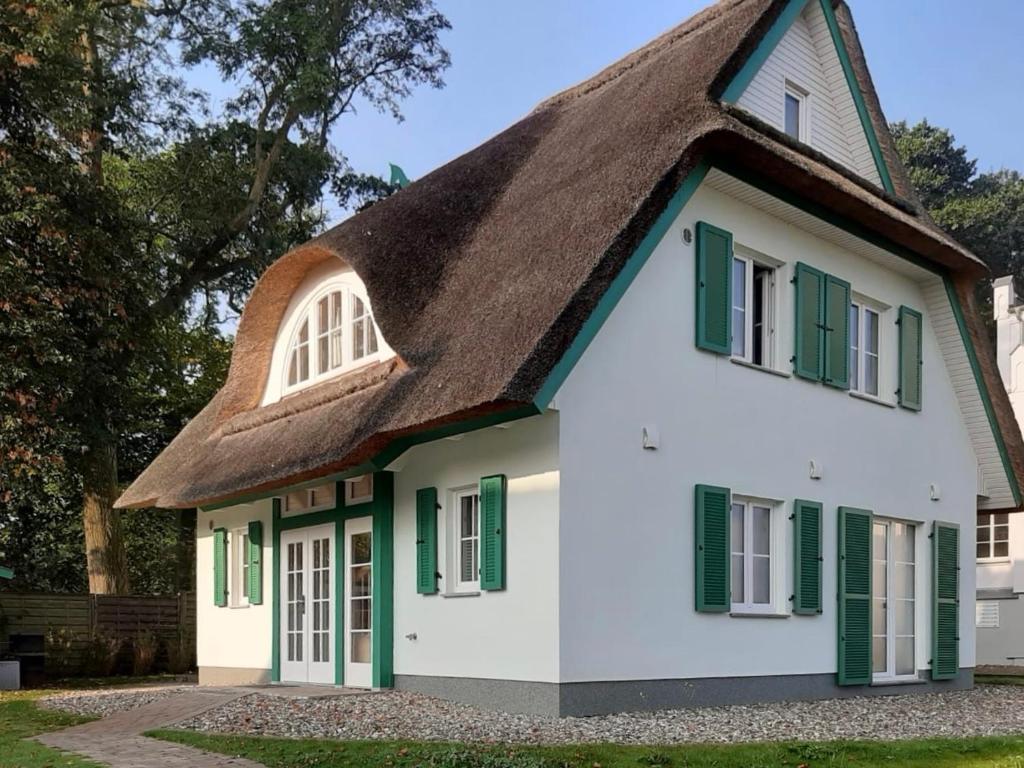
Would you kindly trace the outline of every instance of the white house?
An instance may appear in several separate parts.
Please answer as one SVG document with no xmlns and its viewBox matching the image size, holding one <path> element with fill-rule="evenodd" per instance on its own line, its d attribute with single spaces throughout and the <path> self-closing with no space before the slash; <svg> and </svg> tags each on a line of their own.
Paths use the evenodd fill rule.
<svg viewBox="0 0 1024 768">
<path fill-rule="evenodd" d="M 829 0 L 730 0 L 710 7 L 592 78 L 548 100 L 506 131 L 278 260 L 259 280 L 240 323 L 230 373 L 222 390 L 120 498 L 121 506 L 198 507 L 198 656 L 201 683 L 304 682 L 420 691 L 499 709 L 567 715 L 702 704 L 970 687 L 975 658 L 973 556 L 976 512 L 1019 509 L 1024 446 L 974 307 L 972 289 L 985 266 L 928 219 L 900 166 L 846 4 Z"/>
<path fill-rule="evenodd" d="M 977 594 L 976 617 L 977 664 L 982 665 L 1005 666 L 1024 664 L 1024 603 L 1020 600 L 1024 589 L 1024 518 L 1002 511 L 983 511 L 979 509 L 976 542 L 977 566 Z M 1001 277 L 994 281 L 993 306 L 997 332 L 996 358 L 999 372 L 1018 422 L 1024 421 L 1024 313 L 1024 306 L 1019 305 L 1012 277 Z"/>
</svg>

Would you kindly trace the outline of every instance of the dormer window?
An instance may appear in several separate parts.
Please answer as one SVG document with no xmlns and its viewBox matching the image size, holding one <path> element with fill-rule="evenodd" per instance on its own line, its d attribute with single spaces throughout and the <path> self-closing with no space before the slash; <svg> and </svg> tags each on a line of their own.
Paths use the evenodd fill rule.
<svg viewBox="0 0 1024 768">
<path fill-rule="evenodd" d="M 792 83 L 787 81 L 785 89 L 784 104 L 784 130 L 787 135 L 799 141 L 807 142 L 807 130 L 809 121 L 808 98 L 808 92 Z"/>
</svg>

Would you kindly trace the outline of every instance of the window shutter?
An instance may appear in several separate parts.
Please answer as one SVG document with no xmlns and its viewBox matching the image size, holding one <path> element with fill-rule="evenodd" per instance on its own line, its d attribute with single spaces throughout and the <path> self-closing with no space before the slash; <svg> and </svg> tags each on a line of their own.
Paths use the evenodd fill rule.
<svg viewBox="0 0 1024 768">
<path fill-rule="evenodd" d="M 697 268 L 696 285 L 696 346 L 720 354 L 730 354 L 732 345 L 731 332 L 731 285 L 733 242 L 731 233 L 701 221 L 696 224 L 696 264 Z"/>
<path fill-rule="evenodd" d="M 849 324 L 851 297 L 850 283 L 828 274 L 825 278 L 825 343 L 824 382 L 828 385 L 842 389 L 849 389 L 850 330 Z"/>
<path fill-rule="evenodd" d="M 416 496 L 416 558 L 417 592 L 421 594 L 435 594 L 437 590 L 437 489 L 432 487 L 417 489 Z"/>
<path fill-rule="evenodd" d="M 822 522 L 822 503 L 797 499 L 794 503 L 794 586 L 793 609 L 795 614 L 808 615 L 822 613 L 822 548 L 821 544 Z"/>
<path fill-rule="evenodd" d="M 214 604 L 221 607 L 227 605 L 227 531 L 223 528 L 214 529 L 213 543 L 213 563 L 214 567 L 213 582 Z"/>
<path fill-rule="evenodd" d="M 729 560 L 731 492 L 728 488 L 697 484 L 695 491 L 695 601 L 697 612 L 729 612 L 731 603 L 730 566 Z"/>
<path fill-rule="evenodd" d="M 923 319 L 921 313 L 902 305 L 899 310 L 899 382 L 898 397 L 899 405 L 910 410 L 920 411 L 922 406 L 922 351 Z"/>
<path fill-rule="evenodd" d="M 825 368 L 824 362 L 825 292 L 825 275 L 821 271 L 802 263 L 797 263 L 794 276 L 795 292 L 795 342 L 794 371 L 797 376 L 817 381 L 823 379 Z"/>
<path fill-rule="evenodd" d="M 838 685 L 865 685 L 871 683 L 872 673 L 871 576 L 872 513 L 867 510 L 839 507 L 838 618 Z"/>
<path fill-rule="evenodd" d="M 933 570 L 932 597 L 932 680 L 955 678 L 959 670 L 958 648 L 959 644 L 959 529 L 957 525 L 935 521 L 933 525 L 932 537 L 932 566 Z"/>
<path fill-rule="evenodd" d="M 506 529 L 506 511 L 507 481 L 504 474 L 481 478 L 480 483 L 480 526 L 481 546 L 480 585 L 482 590 L 500 590 L 505 588 Z"/>
<path fill-rule="evenodd" d="M 248 560 L 248 603 L 255 605 L 262 604 L 262 595 L 263 573 L 262 565 L 263 561 L 263 527 L 261 521 L 249 521 L 248 526 L 248 550 L 247 554 Z"/>
</svg>

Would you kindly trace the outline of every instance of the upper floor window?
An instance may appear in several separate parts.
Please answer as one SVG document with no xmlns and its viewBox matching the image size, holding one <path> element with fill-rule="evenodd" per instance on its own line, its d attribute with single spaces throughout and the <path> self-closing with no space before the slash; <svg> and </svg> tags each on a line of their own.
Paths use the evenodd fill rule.
<svg viewBox="0 0 1024 768">
<path fill-rule="evenodd" d="M 317 295 L 298 323 L 287 354 L 285 390 L 295 389 L 331 375 L 375 360 L 379 355 L 378 333 L 367 300 L 351 287 L 340 285 L 327 288 Z"/>
<path fill-rule="evenodd" d="M 796 140 L 804 142 L 808 142 L 808 130 L 809 116 L 808 111 L 809 95 L 806 91 L 787 81 L 785 89 L 784 102 L 784 129 L 785 133 Z"/>
<path fill-rule="evenodd" d="M 758 366 L 772 367 L 774 363 L 776 268 L 766 257 L 761 257 L 737 245 L 733 261 L 732 290 L 732 356 Z"/>
<path fill-rule="evenodd" d="M 879 396 L 880 328 L 880 311 L 861 303 L 853 302 L 850 307 L 849 333 L 850 337 L 850 361 L 849 366 L 851 390 L 874 396 Z"/>
<path fill-rule="evenodd" d="M 1007 513 L 979 513 L 977 523 L 977 560 L 1005 559 L 1009 557 L 1009 521 Z"/>
</svg>

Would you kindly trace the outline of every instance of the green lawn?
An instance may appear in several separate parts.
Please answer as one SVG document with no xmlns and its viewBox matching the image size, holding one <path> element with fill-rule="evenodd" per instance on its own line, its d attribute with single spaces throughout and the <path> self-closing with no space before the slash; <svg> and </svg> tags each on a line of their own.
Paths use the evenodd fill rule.
<svg viewBox="0 0 1024 768">
<path fill-rule="evenodd" d="M 385 742 L 343 742 L 320 740 L 295 740 L 260 737 L 217 736 L 178 731 L 158 731 L 151 735 L 221 753 L 246 757 L 273 768 L 754 768 L 782 766 L 813 768 L 864 768 L 902 766 L 913 768 L 1024 768 L 1024 738 L 992 738 L 885 743 L 875 742 L 838 742 L 819 744 L 700 746 L 648 748 L 605 745 L 578 747 L 513 748 Z"/>
<path fill-rule="evenodd" d="M 35 699 L 51 691 L 23 691 L 19 692 L 0 692 L 0 768 L 55 768 L 62 765 L 71 768 L 96 768 L 97 764 L 91 761 L 72 757 L 24 739 L 32 735 L 81 723 L 90 719 L 37 708 Z"/>
</svg>

